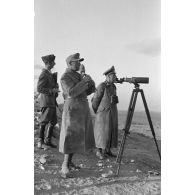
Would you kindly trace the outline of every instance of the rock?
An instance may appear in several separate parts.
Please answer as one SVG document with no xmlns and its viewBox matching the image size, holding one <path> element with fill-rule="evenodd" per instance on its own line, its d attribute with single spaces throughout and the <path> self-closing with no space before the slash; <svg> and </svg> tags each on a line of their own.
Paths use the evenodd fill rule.
<svg viewBox="0 0 195 195">
<path fill-rule="evenodd" d="M 130 162 L 133 163 L 136 161 L 132 159 Z"/>
<path fill-rule="evenodd" d="M 49 182 L 43 179 L 44 180 L 41 180 L 40 184 L 36 184 L 35 187 L 37 190 L 48 190 L 52 189 L 52 187 L 49 183 Z"/>
<path fill-rule="evenodd" d="M 86 166 L 83 164 L 78 165 L 82 168 L 84 168 Z"/>
<path fill-rule="evenodd" d="M 136 172 L 141 172 L 141 170 L 137 169 Z"/>
<path fill-rule="evenodd" d="M 41 164 L 45 164 L 46 162 L 46 158 L 43 156 L 41 156 L 39 160 Z"/>
<path fill-rule="evenodd" d="M 97 166 L 103 166 L 103 163 L 97 163 Z"/>
<path fill-rule="evenodd" d="M 39 165 L 39 168 L 43 170 L 45 170 L 44 166 L 42 165 L 43 164 Z"/>
<path fill-rule="evenodd" d="M 105 177 L 103 178 L 114 176 L 114 174 L 112 170 L 109 170 L 108 173 L 104 173 L 103 172 L 102 177 Z"/>
<path fill-rule="evenodd" d="M 50 190 L 52 188 L 50 184 L 49 183 L 45 183 L 45 189 Z"/>
<path fill-rule="evenodd" d="M 151 175 L 157 176 L 155 175 L 159 175 L 161 174 L 157 171 L 151 170 L 153 171 L 148 171 L 148 174 Z"/>
</svg>

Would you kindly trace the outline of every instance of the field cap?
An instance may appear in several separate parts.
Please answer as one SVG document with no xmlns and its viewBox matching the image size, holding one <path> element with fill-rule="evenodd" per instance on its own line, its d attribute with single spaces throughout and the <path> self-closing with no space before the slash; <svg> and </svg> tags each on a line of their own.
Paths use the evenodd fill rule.
<svg viewBox="0 0 195 195">
<path fill-rule="evenodd" d="M 116 74 L 114 66 L 112 66 L 112 67 L 108 69 L 108 70 L 103 73 L 103 75 L 106 75 L 104 76 L 111 74 Z"/>
<path fill-rule="evenodd" d="M 50 55 L 43 56 L 41 57 L 42 61 L 46 64 L 47 63 L 53 62 L 55 59 L 55 58 L 54 54 L 50 54 Z"/>
<path fill-rule="evenodd" d="M 68 66 L 69 65 L 70 65 L 71 62 L 80 61 L 80 62 L 84 60 L 84 58 L 80 58 L 80 53 L 77 53 L 73 54 L 67 57 L 66 61 Z"/>
</svg>

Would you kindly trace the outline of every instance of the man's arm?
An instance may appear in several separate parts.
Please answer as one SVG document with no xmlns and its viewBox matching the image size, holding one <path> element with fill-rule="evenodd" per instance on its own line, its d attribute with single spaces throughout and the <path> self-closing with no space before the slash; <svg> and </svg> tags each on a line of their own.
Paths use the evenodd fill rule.
<svg viewBox="0 0 195 195">
<path fill-rule="evenodd" d="M 84 79 L 80 81 L 80 82 L 75 85 L 71 78 L 72 77 L 70 77 L 66 74 L 64 74 L 61 79 L 62 80 L 60 80 L 63 92 L 69 96 L 75 98 L 73 97 L 77 97 L 80 94 L 87 90 L 88 89 L 88 85 L 86 81 Z"/>
<path fill-rule="evenodd" d="M 95 92 L 96 88 L 95 87 L 95 83 L 92 79 L 89 83 L 88 81 L 88 85 L 89 87 L 86 91 L 87 95 L 89 95 Z"/>
<path fill-rule="evenodd" d="M 37 85 L 37 91 L 40 93 L 48 95 L 52 95 L 53 93 L 52 89 L 49 88 L 47 84 L 48 80 L 47 81 L 47 77 L 44 73 L 41 73 L 40 77 L 39 75 L 39 79 Z"/>
</svg>

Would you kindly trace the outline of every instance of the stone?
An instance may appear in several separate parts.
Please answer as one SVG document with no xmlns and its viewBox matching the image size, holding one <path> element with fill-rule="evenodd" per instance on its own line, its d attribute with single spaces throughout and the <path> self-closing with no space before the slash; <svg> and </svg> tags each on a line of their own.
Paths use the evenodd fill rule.
<svg viewBox="0 0 195 195">
<path fill-rule="evenodd" d="M 41 164 L 45 164 L 46 162 L 46 158 L 43 156 L 41 156 L 39 160 Z"/>
<path fill-rule="evenodd" d="M 45 170 L 44 166 L 43 165 L 39 165 L 39 167 L 40 169 Z"/>
<path fill-rule="evenodd" d="M 103 166 L 103 163 L 97 163 L 97 166 Z"/>
<path fill-rule="evenodd" d="M 109 170 L 108 173 L 103 173 L 101 176 L 105 178 L 108 177 L 115 176 L 112 174 L 114 174 L 112 170 Z"/>
</svg>

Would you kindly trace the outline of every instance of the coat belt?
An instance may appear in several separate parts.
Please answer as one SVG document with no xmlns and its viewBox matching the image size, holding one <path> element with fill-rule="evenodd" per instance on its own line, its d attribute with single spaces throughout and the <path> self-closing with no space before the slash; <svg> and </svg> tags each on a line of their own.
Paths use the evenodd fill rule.
<svg viewBox="0 0 195 195">
<path fill-rule="evenodd" d="M 73 97 L 75 98 L 68 96 L 67 99 L 80 100 L 87 100 L 87 98 L 83 98 L 85 97 L 82 98 L 82 97 L 77 98 L 79 97 Z"/>
</svg>

